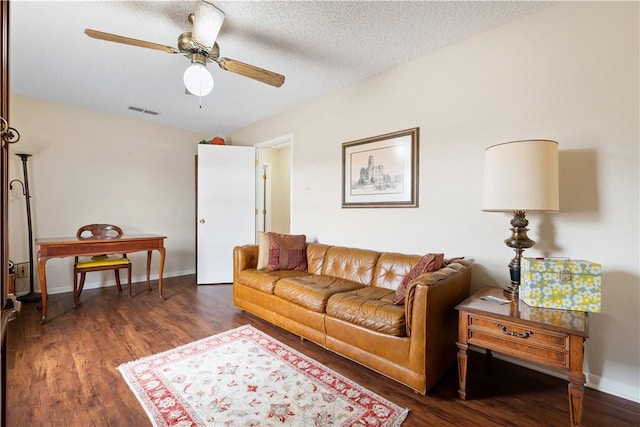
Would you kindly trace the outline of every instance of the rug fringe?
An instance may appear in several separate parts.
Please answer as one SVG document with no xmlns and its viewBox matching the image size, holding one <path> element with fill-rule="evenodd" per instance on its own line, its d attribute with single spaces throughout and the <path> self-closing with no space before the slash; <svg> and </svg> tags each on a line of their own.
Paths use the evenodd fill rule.
<svg viewBox="0 0 640 427">
<path fill-rule="evenodd" d="M 393 425 L 392 427 L 400 427 L 404 422 L 410 411 L 410 409 L 409 408 L 405 408 L 399 415 L 396 421 Z"/>
<path fill-rule="evenodd" d="M 161 427 L 156 420 L 156 414 L 151 411 L 151 405 L 141 396 L 144 396 L 137 391 L 137 385 L 133 383 L 128 374 L 125 370 L 121 369 L 124 365 L 120 365 L 117 369 L 121 374 L 125 381 L 136 398 L 143 408 L 153 427 Z M 133 361 L 129 363 L 134 363 Z"/>
</svg>

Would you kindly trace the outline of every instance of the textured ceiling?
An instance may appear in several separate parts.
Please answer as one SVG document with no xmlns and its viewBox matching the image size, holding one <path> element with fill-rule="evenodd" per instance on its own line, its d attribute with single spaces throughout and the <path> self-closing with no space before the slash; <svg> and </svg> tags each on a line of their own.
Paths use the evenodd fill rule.
<svg viewBox="0 0 640 427">
<path fill-rule="evenodd" d="M 83 34 L 85 27 L 176 47 L 178 34 L 191 30 L 186 16 L 194 10 L 194 1 L 69 1 L 12 1 L 10 7 L 11 89 L 13 93 L 116 115 L 192 130 L 207 135 L 225 135 L 234 130 L 429 53 L 437 49 L 512 21 L 552 4 L 548 2 L 450 2 L 292 1 L 214 1 L 226 16 L 218 41 L 222 55 L 283 74 L 287 79 L 281 88 L 275 88 L 220 69 L 215 63 L 207 65 L 215 80 L 213 92 L 202 99 L 201 109 L 197 97 L 185 95 L 181 76 L 189 64 L 187 57 L 93 39 Z M 129 105 L 161 113 L 155 116 L 129 110 Z"/>
</svg>

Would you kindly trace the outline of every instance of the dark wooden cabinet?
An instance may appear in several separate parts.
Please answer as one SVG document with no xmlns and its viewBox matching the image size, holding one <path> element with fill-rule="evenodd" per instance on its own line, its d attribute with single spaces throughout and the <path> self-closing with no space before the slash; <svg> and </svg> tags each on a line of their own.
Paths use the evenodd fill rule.
<svg viewBox="0 0 640 427">
<path fill-rule="evenodd" d="M 1 303 L 1 322 L 2 344 L 0 356 L 1 374 L 0 387 L 1 416 L 0 421 L 2 426 L 6 426 L 6 407 L 7 343 L 6 334 L 8 323 L 16 314 L 12 301 L 8 299 L 9 285 L 8 224 L 8 168 L 9 144 L 4 138 L 0 138 L 1 149 L 0 154 L 0 258 Z M 4 131 L 9 122 L 9 1 L 1 1 L 0 6 L 0 55 L 1 59 L 0 84 L 0 115 L 3 121 L 2 126 Z"/>
<path fill-rule="evenodd" d="M 3 267 L 0 270 L 1 293 L 2 297 L 0 302 L 2 318 L 1 324 L 2 335 L 0 359 L 0 393 L 1 415 L 0 422 L 2 426 L 6 426 L 6 370 L 7 364 L 6 357 L 7 353 L 6 336 L 6 330 L 8 319 L 5 315 L 8 287 L 8 238 L 7 234 L 8 228 L 7 212 L 8 190 L 8 146 L 0 139 L 1 146 L 0 155 L 0 197 L 1 201 L 0 218 L 0 262 Z M 2 64 L 0 73 L 0 89 L 1 93 L 0 110 L 0 115 L 5 121 L 8 114 L 8 75 L 9 71 L 8 60 L 9 3 L 3 1 L 0 5 L 0 55 Z"/>
</svg>

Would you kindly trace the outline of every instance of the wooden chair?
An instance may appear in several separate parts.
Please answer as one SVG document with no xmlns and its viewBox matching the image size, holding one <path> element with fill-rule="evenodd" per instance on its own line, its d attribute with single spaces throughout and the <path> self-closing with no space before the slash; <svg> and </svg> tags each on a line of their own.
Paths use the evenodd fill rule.
<svg viewBox="0 0 640 427">
<path fill-rule="evenodd" d="M 126 254 L 119 256 L 114 256 L 102 255 L 96 256 L 83 260 L 76 256 L 74 262 L 74 309 L 79 303 L 79 298 L 84 286 L 86 272 L 95 271 L 114 270 L 117 287 L 118 291 L 122 291 L 119 269 L 128 269 L 128 278 L 129 298 L 131 298 L 131 263 Z M 76 235 L 79 240 L 96 239 L 119 239 L 123 234 L 122 229 L 116 225 L 106 224 L 89 224 L 79 228 Z M 80 279 L 78 284 L 78 276 Z"/>
</svg>

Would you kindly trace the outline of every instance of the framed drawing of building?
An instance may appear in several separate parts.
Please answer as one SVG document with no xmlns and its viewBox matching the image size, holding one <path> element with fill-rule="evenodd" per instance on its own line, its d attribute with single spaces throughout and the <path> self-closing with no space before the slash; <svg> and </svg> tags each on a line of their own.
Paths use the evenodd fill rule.
<svg viewBox="0 0 640 427">
<path fill-rule="evenodd" d="M 342 144 L 342 208 L 363 207 L 418 207 L 418 161 L 419 127 L 409 129 L 359 140 L 348 142 Z"/>
</svg>

